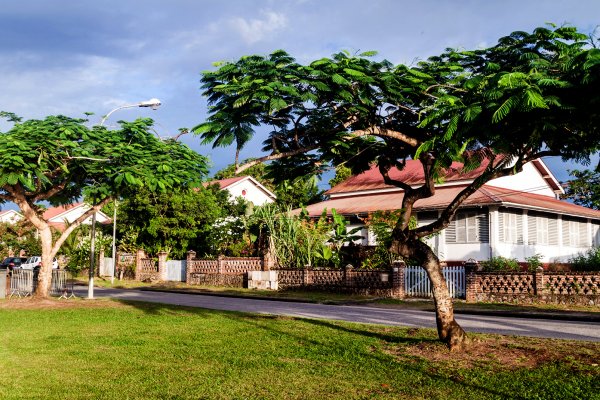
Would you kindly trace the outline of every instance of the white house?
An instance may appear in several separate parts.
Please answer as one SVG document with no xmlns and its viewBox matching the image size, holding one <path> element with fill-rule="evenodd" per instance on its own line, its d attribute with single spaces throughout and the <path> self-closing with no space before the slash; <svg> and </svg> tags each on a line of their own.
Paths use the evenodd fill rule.
<svg viewBox="0 0 600 400">
<path fill-rule="evenodd" d="M 0 223 L 8 223 L 13 224 L 23 219 L 24 218 L 22 214 L 14 210 L 6 210 L 1 212 L 0 213 Z"/>
<path fill-rule="evenodd" d="M 50 225 L 60 230 L 64 229 L 67 223 L 71 223 L 81 216 L 87 211 L 89 210 L 90 206 L 84 203 L 74 203 L 74 204 L 49 208 L 44 212 L 43 217 L 48 221 Z M 101 211 L 96 212 L 96 219 L 97 223 L 104 224 L 110 223 L 111 219 Z M 83 224 L 91 225 L 91 216 L 83 221 Z"/>
<path fill-rule="evenodd" d="M 216 184 L 218 184 L 222 190 L 227 190 L 233 198 L 241 197 L 257 206 L 267 203 L 271 203 L 276 200 L 276 196 L 270 191 L 251 176 L 243 176 L 208 182 L 204 184 L 206 186 Z"/>
<path fill-rule="evenodd" d="M 427 241 L 442 261 L 450 263 L 461 262 L 470 259 L 485 260 L 494 255 L 515 258 L 522 262 L 528 257 L 541 253 L 543 262 L 565 262 L 575 255 L 600 244 L 600 211 L 590 209 L 559 200 L 558 196 L 564 191 L 542 160 L 536 160 L 524 166 L 523 171 L 515 175 L 490 181 L 465 201 L 448 228 Z M 364 225 L 361 220 L 377 210 L 387 211 L 401 208 L 403 190 L 385 184 L 377 168 L 373 168 L 363 173 L 352 177 L 328 190 L 329 200 L 308 206 L 307 210 L 311 216 L 318 217 L 324 208 L 333 209 L 347 217 L 353 224 L 349 228 Z M 415 204 L 418 224 L 425 224 L 436 218 L 443 209 L 461 190 L 479 174 L 485 165 L 471 172 L 461 173 L 462 164 L 454 163 L 447 172 L 443 184 L 437 185 L 434 197 L 420 200 Z M 417 161 L 408 161 L 404 170 L 390 170 L 390 177 L 415 186 L 423 182 L 422 165 Z M 376 244 L 375 236 L 365 228 L 362 232 L 364 245 Z"/>
</svg>

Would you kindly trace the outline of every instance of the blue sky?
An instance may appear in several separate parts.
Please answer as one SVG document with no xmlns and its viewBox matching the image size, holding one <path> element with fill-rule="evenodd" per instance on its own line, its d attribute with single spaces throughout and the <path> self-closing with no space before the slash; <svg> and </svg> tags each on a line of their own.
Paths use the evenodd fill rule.
<svg viewBox="0 0 600 400">
<path fill-rule="evenodd" d="M 122 119 L 150 116 L 155 119 L 159 136 L 174 136 L 180 128 L 191 127 L 203 121 L 206 115 L 206 104 L 199 88 L 200 71 L 212 69 L 215 61 L 236 59 L 246 54 L 267 54 L 276 49 L 284 49 L 304 63 L 345 49 L 352 51 L 378 50 L 380 56 L 396 63 L 409 63 L 437 54 L 447 47 L 470 48 L 493 45 L 498 38 L 516 30 L 530 30 L 549 22 L 573 25 L 586 32 L 592 32 L 600 22 L 600 0 L 559 1 L 553 0 L 463 0 L 449 1 L 422 0 L 418 2 L 399 0 L 235 0 L 231 1 L 137 0 L 21 0 L 3 2 L 0 12 L 0 110 L 11 111 L 27 119 L 54 114 L 82 116 L 84 112 L 95 112 L 91 122 L 99 122 L 100 117 L 115 107 L 156 97 L 164 104 L 156 111 L 136 108 L 118 111 L 107 121 L 109 126 Z M 189 135 L 182 140 L 199 152 L 211 157 L 214 171 L 233 161 L 234 148 L 216 149 L 201 145 L 197 137 Z M 557 160 L 549 160 L 550 167 L 560 180 L 568 179 L 564 165 Z M 261 140 L 259 136 L 242 154 L 242 158 L 258 155 Z M 0 122 L 0 130 L 9 126 Z"/>
</svg>

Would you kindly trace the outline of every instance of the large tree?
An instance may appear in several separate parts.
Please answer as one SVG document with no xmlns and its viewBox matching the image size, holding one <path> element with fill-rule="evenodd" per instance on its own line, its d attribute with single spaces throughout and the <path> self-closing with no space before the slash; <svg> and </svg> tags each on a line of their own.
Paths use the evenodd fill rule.
<svg viewBox="0 0 600 400">
<path fill-rule="evenodd" d="M 600 163 L 598 168 L 594 171 L 589 169 L 585 170 L 574 170 L 569 172 L 573 178 L 567 183 L 566 192 L 564 197 L 572 200 L 576 204 L 595 209 L 600 211 Z"/>
<path fill-rule="evenodd" d="M 30 120 L 24 121 L 10 113 L 1 113 L 15 123 L 11 129 L 0 135 L 0 200 L 15 202 L 27 220 L 31 222 L 39 232 L 42 250 L 42 264 L 36 296 L 47 297 L 51 278 L 52 260 L 68 236 L 87 219 L 116 196 L 127 196 L 135 192 L 137 188 L 144 187 L 152 191 L 166 191 L 176 187 L 195 186 L 207 172 L 207 160 L 184 145 L 173 140 L 159 140 L 151 131 L 152 121 L 148 119 L 139 119 L 133 122 L 122 122 L 119 130 L 109 130 L 102 126 L 86 127 L 85 120 L 59 116 L 49 116 L 42 120 Z M 79 218 L 68 226 L 57 239 L 53 239 L 50 227 L 44 216 L 45 204 L 57 205 L 68 204 L 83 198 L 90 208 Z"/>
<path fill-rule="evenodd" d="M 461 203 L 489 180 L 519 172 L 524 164 L 539 157 L 557 155 L 566 158 L 585 159 L 600 143 L 598 130 L 600 55 L 585 35 L 570 27 L 538 28 L 531 33 L 517 32 L 503 38 L 493 47 L 472 51 L 449 50 L 412 67 L 371 60 L 372 52 L 354 55 L 344 52 L 303 65 L 281 50 L 266 56 L 246 56 L 234 62 L 222 63 L 216 71 L 203 72 L 202 85 L 210 105 L 208 119 L 193 129 L 206 140 L 218 140 L 223 137 L 235 138 L 238 147 L 245 145 L 258 125 L 272 127 L 263 149 L 269 154 L 238 167 L 238 172 L 258 163 L 270 161 L 277 168 L 312 173 L 327 164 L 344 165 L 359 173 L 376 163 L 386 183 L 403 189 L 404 194 L 397 208 L 403 211 L 393 229 L 391 250 L 405 258 L 419 261 L 426 270 L 432 283 L 439 337 L 453 349 L 461 349 L 466 342 L 466 335 L 454 318 L 453 308 L 438 258 L 422 239 L 447 227 Z M 411 227 L 410 220 L 416 201 L 435 195 L 435 184 L 453 161 L 461 161 L 469 171 L 482 164 L 481 174 L 451 201 L 436 221 L 422 227 Z M 422 185 L 414 187 L 390 177 L 390 168 L 403 168 L 407 159 L 420 159 L 425 179 Z"/>
</svg>

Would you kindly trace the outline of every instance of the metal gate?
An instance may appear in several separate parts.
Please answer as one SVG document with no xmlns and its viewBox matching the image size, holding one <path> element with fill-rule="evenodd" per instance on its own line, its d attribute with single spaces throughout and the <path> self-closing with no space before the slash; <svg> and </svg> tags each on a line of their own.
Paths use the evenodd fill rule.
<svg viewBox="0 0 600 400">
<path fill-rule="evenodd" d="M 405 272 L 405 292 L 407 296 L 416 297 L 432 297 L 431 283 L 425 270 L 419 266 L 407 266 Z M 465 298 L 466 294 L 466 290 L 465 271 L 464 267 L 458 266 L 460 267 L 446 267 L 442 268 L 442 271 L 447 283 L 450 294 L 452 298 Z"/>
<path fill-rule="evenodd" d="M 166 264 L 167 272 L 167 281 L 175 281 L 182 282 L 186 281 L 186 260 L 168 260 Z"/>
</svg>

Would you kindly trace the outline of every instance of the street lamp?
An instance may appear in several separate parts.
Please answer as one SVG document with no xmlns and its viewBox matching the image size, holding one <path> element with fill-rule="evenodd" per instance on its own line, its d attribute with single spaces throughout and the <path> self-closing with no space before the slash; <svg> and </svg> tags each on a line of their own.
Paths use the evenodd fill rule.
<svg viewBox="0 0 600 400">
<path fill-rule="evenodd" d="M 88 299 L 94 299 L 94 280 L 95 258 L 95 236 L 96 214 L 95 212 L 92 216 L 90 255 L 90 265 L 88 291 Z M 103 117 L 99 125 L 102 127 L 110 115 L 119 110 L 127 108 L 142 107 L 149 107 L 155 110 L 162 104 L 156 97 L 148 100 L 133 104 L 129 104 L 118 107 L 112 110 Z M 113 227 L 112 250 L 112 262 L 113 264 L 111 274 L 111 285 L 114 281 L 114 277 L 116 265 L 116 217 L 117 199 L 115 198 L 114 202 Z"/>
</svg>

